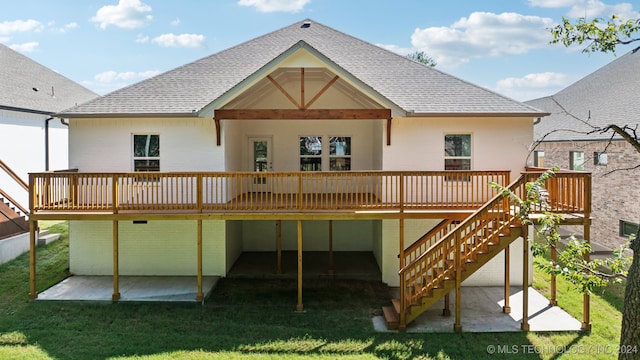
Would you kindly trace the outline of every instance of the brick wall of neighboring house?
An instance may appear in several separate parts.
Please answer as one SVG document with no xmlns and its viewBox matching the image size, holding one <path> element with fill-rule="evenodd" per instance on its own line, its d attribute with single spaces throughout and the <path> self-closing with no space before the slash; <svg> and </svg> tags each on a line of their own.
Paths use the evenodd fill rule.
<svg viewBox="0 0 640 360">
<path fill-rule="evenodd" d="M 549 142 L 542 143 L 537 146 L 536 151 L 544 151 L 544 167 L 558 166 L 564 169 L 570 168 L 570 151 L 582 151 L 584 155 L 584 170 L 592 173 L 592 214 L 591 241 L 612 249 L 616 248 L 625 242 L 628 238 L 620 236 L 620 219 L 636 224 L 640 223 L 640 169 L 622 170 L 640 166 L 640 155 L 628 142 L 619 140 L 611 142 L 605 141 L 583 141 Z M 604 152 L 606 148 L 607 156 L 607 165 L 594 165 L 594 152 Z M 582 229 L 577 227 L 572 227 L 571 232 L 582 234 Z M 528 163 L 533 166 L 534 156 L 533 153 Z"/>
</svg>

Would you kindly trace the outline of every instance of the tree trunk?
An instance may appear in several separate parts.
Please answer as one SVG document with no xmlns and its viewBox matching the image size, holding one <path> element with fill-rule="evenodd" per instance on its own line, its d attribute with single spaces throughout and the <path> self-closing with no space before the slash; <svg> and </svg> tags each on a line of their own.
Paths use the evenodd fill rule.
<svg viewBox="0 0 640 360">
<path fill-rule="evenodd" d="M 637 325 L 640 324 L 640 235 L 631 241 L 630 247 L 633 252 L 633 260 L 629 270 L 625 292 L 621 331 L 619 360 L 636 359 L 640 358 L 640 327 Z"/>
</svg>

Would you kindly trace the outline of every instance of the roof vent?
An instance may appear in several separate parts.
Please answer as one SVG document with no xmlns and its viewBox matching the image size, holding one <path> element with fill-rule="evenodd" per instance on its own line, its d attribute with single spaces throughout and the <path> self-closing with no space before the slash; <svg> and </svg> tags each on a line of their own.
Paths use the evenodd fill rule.
<svg viewBox="0 0 640 360">
<path fill-rule="evenodd" d="M 307 28 L 311 27 L 311 22 L 309 21 L 305 21 L 301 26 L 301 28 Z"/>
</svg>

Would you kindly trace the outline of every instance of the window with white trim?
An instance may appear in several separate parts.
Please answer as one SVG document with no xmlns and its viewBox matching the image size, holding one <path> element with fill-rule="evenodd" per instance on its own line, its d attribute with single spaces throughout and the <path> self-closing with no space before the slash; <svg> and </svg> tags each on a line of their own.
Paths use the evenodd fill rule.
<svg viewBox="0 0 640 360">
<path fill-rule="evenodd" d="M 351 170 L 351 137 L 330 137 L 329 140 L 330 171 L 347 171 Z"/>
<path fill-rule="evenodd" d="M 159 134 L 133 134 L 133 170 L 137 172 L 140 171 L 160 171 L 160 153 Z"/>
<path fill-rule="evenodd" d="M 350 171 L 352 167 L 351 164 L 352 153 L 351 142 L 351 137 L 343 136 L 300 136 L 299 140 L 300 171 Z"/>
<path fill-rule="evenodd" d="M 322 171 L 322 137 L 318 136 L 305 136 L 299 138 L 300 171 Z"/>
<path fill-rule="evenodd" d="M 445 134 L 444 140 L 444 170 L 471 170 L 471 134 Z"/>
</svg>

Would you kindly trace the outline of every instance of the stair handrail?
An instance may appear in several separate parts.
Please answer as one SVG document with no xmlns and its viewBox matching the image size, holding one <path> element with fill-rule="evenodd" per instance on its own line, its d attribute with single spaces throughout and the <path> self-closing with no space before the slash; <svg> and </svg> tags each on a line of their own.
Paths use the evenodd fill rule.
<svg viewBox="0 0 640 360">
<path fill-rule="evenodd" d="M 14 199 L 4 191 L 0 188 L 0 195 L 12 205 L 19 209 L 22 213 L 22 214 L 27 215 L 29 214 L 29 211 L 21 205 Z"/>
<path fill-rule="evenodd" d="M 418 257 L 405 266 L 399 271 L 400 281 L 400 320 L 401 326 L 405 326 L 406 312 L 409 305 L 414 299 L 407 299 L 406 291 L 409 286 L 406 281 L 406 273 L 415 269 L 429 257 L 437 258 L 438 262 L 442 261 L 443 270 L 438 276 L 438 278 L 432 278 L 428 285 L 430 290 L 425 283 L 424 291 L 431 290 L 435 284 L 439 282 L 440 278 L 444 279 L 451 274 L 451 270 L 460 271 L 462 264 L 461 256 L 455 256 L 456 261 L 445 270 L 445 261 L 450 260 L 449 255 L 453 250 L 455 254 L 461 251 L 461 243 L 462 233 L 472 222 L 480 220 L 480 216 L 487 212 L 492 208 L 502 203 L 504 207 L 509 207 L 509 199 L 501 193 L 498 193 L 469 217 L 459 223 L 454 229 L 444 236 Z M 514 192 L 527 181 L 527 176 L 522 174 L 519 178 L 510 184 L 507 188 Z M 512 214 L 506 214 L 508 223 L 504 226 L 508 226 L 517 220 Z M 433 269 L 424 267 L 422 272 L 426 277 L 426 272 Z M 442 254 L 432 254 L 440 250 L 442 250 Z"/>
<path fill-rule="evenodd" d="M 27 183 L 23 180 L 7 165 L 1 160 L 0 161 L 0 168 L 4 170 L 9 176 L 21 186 L 24 190 L 29 191 L 29 187 Z"/>
<path fill-rule="evenodd" d="M 414 259 L 420 256 L 422 253 L 418 254 L 417 256 L 413 257 L 413 253 L 423 246 L 427 242 L 432 244 L 427 247 L 425 251 L 442 238 L 449 232 L 453 230 L 452 225 L 458 225 L 454 223 L 458 221 L 451 219 L 444 219 L 426 233 L 419 238 L 412 244 L 405 248 L 404 253 L 405 257 L 404 264 L 410 263 Z M 398 254 L 398 258 L 400 258 L 402 254 Z M 414 258 L 408 261 L 406 261 L 412 257 Z"/>
<path fill-rule="evenodd" d="M 28 184 L 17 175 L 7 164 L 0 160 L 0 168 L 6 173 L 18 184 L 25 190 L 29 193 L 29 188 Z M 1 189 L 0 190 L 0 195 L 1 195 L 14 206 L 20 210 L 24 215 L 29 215 L 29 211 L 27 209 Z"/>
<path fill-rule="evenodd" d="M 440 245 L 440 243 L 444 241 L 445 238 L 453 236 L 454 233 L 458 231 L 462 228 L 466 226 L 466 223 L 472 221 L 479 213 L 484 212 L 486 208 L 492 206 L 500 200 L 504 198 L 502 194 L 496 194 L 490 201 L 486 203 L 467 218 L 462 221 L 448 234 L 443 237 L 439 242 L 434 244 L 429 248 L 420 256 L 414 260 L 410 263 L 405 265 L 405 268 L 420 260 L 427 253 Z M 523 175 L 507 187 L 509 189 L 513 191 L 523 184 L 526 177 Z M 402 269 L 398 272 L 400 273 L 405 269 Z"/>
</svg>

